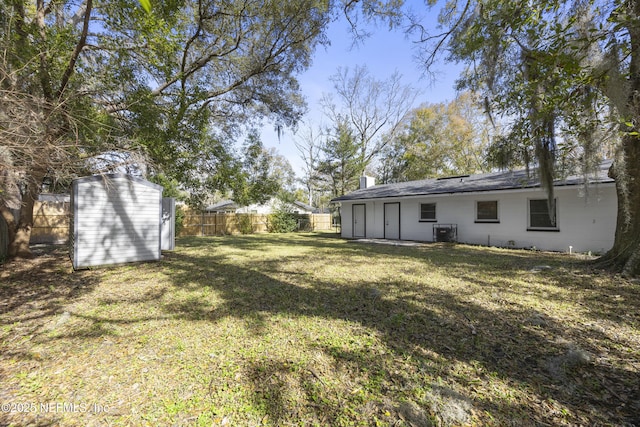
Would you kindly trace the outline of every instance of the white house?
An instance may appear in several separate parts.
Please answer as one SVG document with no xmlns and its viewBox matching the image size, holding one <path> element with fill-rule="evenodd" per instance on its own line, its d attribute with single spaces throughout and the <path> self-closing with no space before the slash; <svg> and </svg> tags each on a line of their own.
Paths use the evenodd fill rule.
<svg viewBox="0 0 640 427">
<path fill-rule="evenodd" d="M 604 162 L 595 177 L 589 177 L 586 186 L 584 176 L 570 176 L 554 182 L 555 204 L 555 221 L 549 213 L 547 196 L 537 180 L 530 178 L 524 170 L 460 176 L 372 186 L 370 181 L 361 178 L 361 189 L 331 200 L 341 205 L 342 238 L 374 238 L 421 241 L 427 242 L 453 240 L 464 243 L 521 248 L 535 248 L 543 250 L 604 253 L 613 245 L 617 211 L 617 199 L 614 181 L 606 175 L 611 162 Z"/>
<path fill-rule="evenodd" d="M 237 204 L 232 200 L 223 200 L 213 205 L 211 205 L 205 208 L 205 212 L 226 213 L 243 213 L 266 214 L 270 214 L 276 211 L 279 203 L 283 203 L 275 198 L 272 198 L 263 204 L 254 204 L 247 206 L 241 206 Z M 304 214 L 308 214 L 315 213 L 316 209 L 311 206 L 298 201 L 286 205 L 287 209 L 293 213 Z"/>
</svg>

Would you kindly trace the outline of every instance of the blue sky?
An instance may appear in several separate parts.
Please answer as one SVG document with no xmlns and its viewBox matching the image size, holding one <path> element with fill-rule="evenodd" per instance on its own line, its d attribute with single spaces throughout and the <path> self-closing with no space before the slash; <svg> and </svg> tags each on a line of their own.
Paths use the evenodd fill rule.
<svg viewBox="0 0 640 427">
<path fill-rule="evenodd" d="M 374 34 L 357 47 L 352 47 L 352 41 L 347 22 L 342 19 L 331 24 L 328 34 L 332 46 L 321 47 L 315 52 L 312 67 L 298 77 L 302 92 L 306 99 L 309 111 L 303 120 L 315 129 L 323 120 L 319 102 L 323 93 L 332 93 L 332 85 L 328 78 L 335 74 L 339 67 L 348 67 L 352 69 L 359 65 L 366 65 L 371 74 L 380 80 L 388 79 L 396 70 L 402 75 L 402 82 L 417 88 L 423 93 L 415 101 L 415 107 L 421 104 L 449 101 L 455 98 L 454 84 L 462 68 L 454 64 L 439 63 L 436 69 L 435 80 L 421 76 L 423 71 L 415 59 L 415 44 L 400 30 L 390 31 L 384 26 L 368 29 Z M 265 124 L 262 131 L 262 141 L 266 147 L 274 147 L 289 160 L 297 174 L 300 174 L 302 162 L 293 141 L 295 137 L 292 130 L 286 129 L 279 141 L 272 124 Z M 435 23 L 435 17 L 438 9 L 433 9 L 431 21 Z M 416 6 L 425 11 L 426 6 Z"/>
</svg>

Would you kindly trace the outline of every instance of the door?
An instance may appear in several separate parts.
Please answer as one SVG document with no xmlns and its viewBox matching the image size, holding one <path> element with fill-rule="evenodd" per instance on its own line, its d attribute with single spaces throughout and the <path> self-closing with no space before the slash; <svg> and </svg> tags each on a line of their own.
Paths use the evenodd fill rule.
<svg viewBox="0 0 640 427">
<path fill-rule="evenodd" d="M 399 240 L 400 238 L 400 203 L 384 203 L 384 239 Z"/>
<path fill-rule="evenodd" d="M 353 238 L 362 238 L 366 237 L 366 212 L 364 204 L 354 204 L 352 207 L 352 214 L 353 226 L 352 230 Z"/>
<path fill-rule="evenodd" d="M 175 198 L 162 198 L 162 207 L 161 230 L 161 250 L 175 250 Z"/>
</svg>

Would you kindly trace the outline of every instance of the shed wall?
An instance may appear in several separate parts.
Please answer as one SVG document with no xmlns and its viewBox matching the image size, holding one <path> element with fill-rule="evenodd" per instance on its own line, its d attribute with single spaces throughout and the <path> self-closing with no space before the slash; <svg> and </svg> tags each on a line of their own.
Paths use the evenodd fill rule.
<svg viewBox="0 0 640 427">
<path fill-rule="evenodd" d="M 361 201 L 341 202 L 342 237 L 352 238 L 351 204 L 356 203 L 366 204 L 367 238 L 384 238 L 384 203 L 397 202 L 401 203 L 400 240 L 433 241 L 433 224 L 457 224 L 458 241 L 463 243 L 522 248 L 536 247 L 543 250 L 568 251 L 570 245 L 575 252 L 591 252 L 604 253 L 613 245 L 617 208 L 615 188 L 613 184 L 603 184 L 590 189 L 588 197 L 584 195 L 584 189 L 579 186 L 557 187 L 555 191 L 557 203 L 558 231 L 528 231 L 528 199 L 546 199 L 546 193 L 539 189 L 463 194 L 454 194 Z M 498 201 L 498 223 L 476 222 L 476 205 L 477 201 Z M 420 203 L 436 203 L 436 222 L 420 222 Z"/>
<path fill-rule="evenodd" d="M 148 182 L 123 175 L 104 177 L 89 177 L 75 180 L 73 184 L 73 250 L 74 268 L 139 261 L 160 260 L 162 201 L 162 187 Z"/>
</svg>

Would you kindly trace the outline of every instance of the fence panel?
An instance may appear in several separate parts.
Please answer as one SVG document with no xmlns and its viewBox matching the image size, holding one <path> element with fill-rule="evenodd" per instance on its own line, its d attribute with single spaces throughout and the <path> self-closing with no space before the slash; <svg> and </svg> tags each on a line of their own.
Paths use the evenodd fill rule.
<svg viewBox="0 0 640 427">
<path fill-rule="evenodd" d="M 215 213 L 200 212 L 189 209 L 184 209 L 184 216 L 182 228 L 178 236 L 217 236 L 233 234 L 240 234 L 261 233 L 268 232 L 269 215 L 265 214 L 249 214 Z M 297 216 L 298 226 L 298 231 L 309 231 L 332 230 L 331 214 L 307 214 Z"/>
<path fill-rule="evenodd" d="M 312 230 L 315 231 L 325 231 L 332 230 L 333 226 L 332 225 L 332 214 L 311 214 Z"/>
<path fill-rule="evenodd" d="M 47 202 L 36 201 L 34 207 L 34 223 L 31 234 L 31 243 L 50 243 L 61 244 L 68 242 L 69 232 L 69 211 L 70 207 L 68 202 L 61 202 L 45 201 Z"/>
<path fill-rule="evenodd" d="M 263 233 L 268 232 L 269 215 L 261 214 L 207 213 L 182 207 L 183 214 L 182 227 L 177 236 L 217 236 L 235 234 Z M 34 210 L 34 224 L 31 241 L 35 243 L 63 243 L 68 241 L 69 233 L 70 207 L 68 202 L 36 202 Z M 298 231 L 321 231 L 332 230 L 332 218 L 330 214 L 304 214 L 297 215 Z"/>
</svg>

